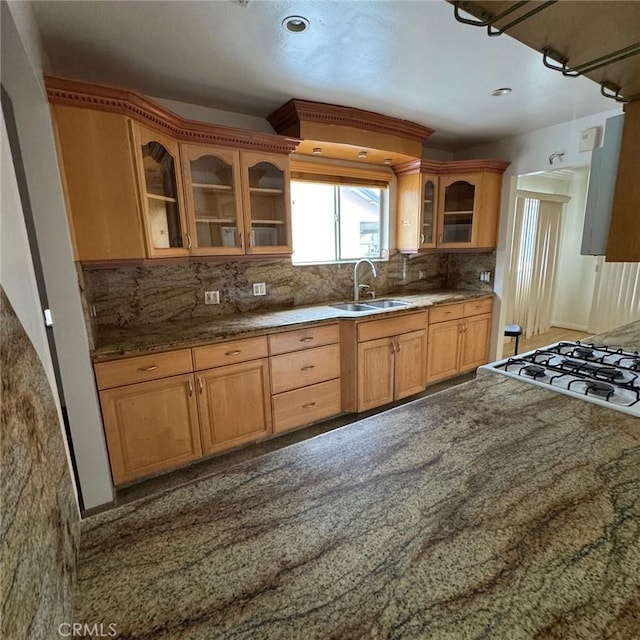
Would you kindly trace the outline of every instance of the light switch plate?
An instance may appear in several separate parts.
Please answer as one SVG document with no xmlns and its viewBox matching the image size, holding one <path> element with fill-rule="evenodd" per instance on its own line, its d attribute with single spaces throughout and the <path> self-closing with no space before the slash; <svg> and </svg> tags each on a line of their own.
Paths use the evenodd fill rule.
<svg viewBox="0 0 640 640">
<path fill-rule="evenodd" d="M 265 283 L 254 283 L 253 286 L 253 295 L 256 296 L 261 296 L 266 295 L 266 287 Z"/>
</svg>

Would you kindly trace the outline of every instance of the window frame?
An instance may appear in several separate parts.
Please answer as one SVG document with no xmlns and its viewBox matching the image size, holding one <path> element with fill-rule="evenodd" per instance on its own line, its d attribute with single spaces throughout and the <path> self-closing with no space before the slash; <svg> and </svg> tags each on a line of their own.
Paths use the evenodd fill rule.
<svg viewBox="0 0 640 640">
<path fill-rule="evenodd" d="M 392 190 L 394 173 L 386 167 L 348 163 L 330 163 L 326 160 L 318 162 L 310 158 L 303 160 L 292 160 L 291 173 L 291 183 L 302 182 L 322 184 L 334 187 L 334 256 L 340 256 L 340 234 L 339 187 L 379 188 L 381 194 L 380 217 L 380 257 L 364 256 L 373 261 L 384 262 L 389 260 L 391 239 L 390 235 Z M 292 235 L 292 253 L 291 259 L 294 266 L 306 266 L 322 264 L 352 264 L 361 258 L 337 258 L 333 260 L 316 260 L 304 261 L 296 260 L 295 240 Z M 294 224 L 292 215 L 292 234 Z"/>
</svg>

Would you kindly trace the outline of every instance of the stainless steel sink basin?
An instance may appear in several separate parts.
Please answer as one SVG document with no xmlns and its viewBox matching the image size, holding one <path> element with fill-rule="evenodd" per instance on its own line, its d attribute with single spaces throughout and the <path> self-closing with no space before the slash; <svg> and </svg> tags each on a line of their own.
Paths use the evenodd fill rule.
<svg viewBox="0 0 640 640">
<path fill-rule="evenodd" d="M 331 305 L 330 306 L 337 309 L 345 311 L 356 312 L 372 311 L 372 310 L 376 309 L 369 304 L 365 304 L 350 302 L 348 303 L 343 303 Z"/>
<path fill-rule="evenodd" d="M 383 300 L 376 300 L 368 301 L 366 305 L 377 308 L 386 308 L 401 307 L 406 306 L 410 303 L 402 301 L 390 299 Z"/>
</svg>

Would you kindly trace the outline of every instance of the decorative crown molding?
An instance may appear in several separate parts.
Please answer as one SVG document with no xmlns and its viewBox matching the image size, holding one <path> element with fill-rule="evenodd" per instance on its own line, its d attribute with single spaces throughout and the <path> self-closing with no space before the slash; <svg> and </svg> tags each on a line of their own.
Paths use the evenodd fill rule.
<svg viewBox="0 0 640 640">
<path fill-rule="evenodd" d="M 162 130 L 181 140 L 206 144 L 265 151 L 274 153 L 289 154 L 294 151 L 300 140 L 295 138 L 196 121 L 183 118 L 134 91 L 48 75 L 44 75 L 48 98 L 51 103 L 107 111 L 126 115 L 136 120 Z"/>
<path fill-rule="evenodd" d="M 511 163 L 491 159 L 469 160 L 463 160 L 443 162 L 422 159 L 418 159 L 399 164 L 393 167 L 394 172 L 399 176 L 421 172 L 425 173 L 440 174 L 448 174 L 446 175 L 480 172 L 502 174 Z"/>
<path fill-rule="evenodd" d="M 292 99 L 270 114 L 267 119 L 278 133 L 286 130 L 302 121 L 345 126 L 402 137 L 424 144 L 430 136 L 434 133 L 433 129 L 409 121 L 355 108 L 316 102 Z"/>
</svg>

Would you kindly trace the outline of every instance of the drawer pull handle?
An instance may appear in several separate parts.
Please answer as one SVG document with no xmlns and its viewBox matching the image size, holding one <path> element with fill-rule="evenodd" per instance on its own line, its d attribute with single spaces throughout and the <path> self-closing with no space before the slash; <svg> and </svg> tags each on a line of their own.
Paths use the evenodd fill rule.
<svg viewBox="0 0 640 640">
<path fill-rule="evenodd" d="M 453 312 L 449 311 L 444 311 L 444 314 L 447 315 L 451 314 Z"/>
<path fill-rule="evenodd" d="M 309 371 L 316 367 L 313 365 L 308 365 L 301 368 L 302 371 Z"/>
<path fill-rule="evenodd" d="M 148 372 L 155 371 L 157 368 L 158 370 L 158 365 L 154 365 L 156 364 L 145 367 L 141 367 L 137 370 L 144 372 Z"/>
<path fill-rule="evenodd" d="M 400 341 L 396 339 L 395 341 L 396 345 L 396 351 L 398 354 L 401 350 L 401 346 L 399 342 Z"/>
<path fill-rule="evenodd" d="M 314 407 L 317 404 L 314 402 L 310 402 L 312 403 L 309 403 L 302 405 L 302 408 L 306 409 Z"/>
<path fill-rule="evenodd" d="M 311 337 L 304 337 L 299 340 L 302 342 L 309 342 L 313 340 L 315 338 Z"/>
<path fill-rule="evenodd" d="M 233 351 L 226 352 L 225 356 L 226 355 L 228 356 L 232 356 L 239 355 L 241 352 L 241 350 L 231 350 Z"/>
<path fill-rule="evenodd" d="M 203 390 L 203 385 L 202 378 L 200 377 L 198 377 L 198 385 L 199 393 L 202 394 Z"/>
<path fill-rule="evenodd" d="M 190 378 L 188 381 L 188 388 L 189 396 L 192 396 L 193 394 L 193 384 Z"/>
</svg>

